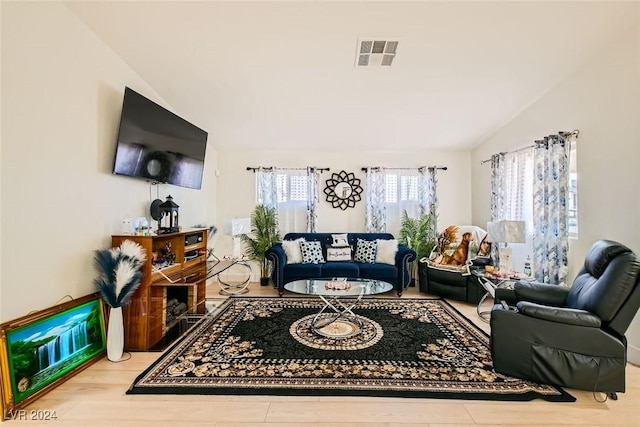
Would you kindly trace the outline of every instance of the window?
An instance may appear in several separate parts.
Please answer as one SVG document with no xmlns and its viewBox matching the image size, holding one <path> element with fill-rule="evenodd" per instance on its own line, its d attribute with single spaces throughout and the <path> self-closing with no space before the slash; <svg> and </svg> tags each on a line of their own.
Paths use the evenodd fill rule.
<svg viewBox="0 0 640 427">
<path fill-rule="evenodd" d="M 418 185 L 419 179 L 417 175 L 410 176 L 406 175 L 390 174 L 385 175 L 385 200 L 386 204 L 404 202 L 418 202 Z"/>
<path fill-rule="evenodd" d="M 307 187 L 308 179 L 306 175 L 304 176 L 289 176 L 289 201 L 302 201 L 306 202 L 308 199 L 308 185 Z"/>
<path fill-rule="evenodd" d="M 283 173 L 278 173 L 276 177 L 277 193 L 277 199 L 278 203 L 299 202 L 306 202 L 308 199 L 308 180 L 306 175 L 292 174 L 287 172 Z M 298 172 L 297 170 L 291 172 Z"/>
<path fill-rule="evenodd" d="M 437 182 L 435 174 L 438 167 L 398 168 L 373 167 L 368 169 L 366 190 L 366 228 L 368 232 L 388 232 L 397 236 L 400 229 L 401 222 L 405 210 L 410 218 L 418 218 L 422 215 L 429 214 L 433 216 L 434 229 L 437 230 L 437 199 L 436 190 Z"/>
<path fill-rule="evenodd" d="M 277 207 L 279 229 L 282 236 L 290 232 L 302 232 L 307 230 L 308 222 L 308 208 L 307 203 L 309 199 L 310 184 L 306 169 L 278 169 L 274 172 L 260 174 L 256 174 L 256 203 L 267 203 L 271 200 Z"/>
<path fill-rule="evenodd" d="M 527 243 L 510 245 L 513 249 L 512 259 L 517 271 L 521 271 L 527 257 L 532 254 L 537 280 L 552 283 L 566 283 L 566 251 L 566 237 L 577 237 L 578 225 L 578 213 L 577 192 L 578 180 L 576 168 L 576 135 L 566 139 L 564 134 L 546 137 L 533 147 L 495 156 L 492 160 L 492 220 L 521 220 L 527 222 Z M 562 172 L 568 182 L 563 183 L 553 179 L 558 176 L 555 169 L 562 164 L 566 169 Z M 558 220 L 566 224 L 566 233 L 556 233 L 555 224 Z M 558 156 L 568 156 L 568 165 L 564 165 L 565 159 L 560 160 Z M 534 239 L 538 246 L 533 250 Z M 561 193 L 566 199 L 558 198 Z"/>
<path fill-rule="evenodd" d="M 386 172 L 385 177 L 385 200 L 386 222 L 386 231 L 396 235 L 399 233 L 403 212 L 406 211 L 409 216 L 413 218 L 418 218 L 420 214 L 419 185 L 420 181 L 419 172 L 417 168 L 414 169 L 393 169 Z"/>
</svg>

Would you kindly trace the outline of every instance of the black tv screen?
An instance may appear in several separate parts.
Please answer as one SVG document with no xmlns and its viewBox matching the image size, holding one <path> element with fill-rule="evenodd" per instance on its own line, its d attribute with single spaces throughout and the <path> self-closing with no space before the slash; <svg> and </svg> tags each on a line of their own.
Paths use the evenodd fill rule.
<svg viewBox="0 0 640 427">
<path fill-rule="evenodd" d="M 208 133 L 129 88 L 125 87 L 113 172 L 115 174 L 142 178 L 153 182 L 166 183 L 189 188 L 200 189 L 201 187 Z"/>
</svg>

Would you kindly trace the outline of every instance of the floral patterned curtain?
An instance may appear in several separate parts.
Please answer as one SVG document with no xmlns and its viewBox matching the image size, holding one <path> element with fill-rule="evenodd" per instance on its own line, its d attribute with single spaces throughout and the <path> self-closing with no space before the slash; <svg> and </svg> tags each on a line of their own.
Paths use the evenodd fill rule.
<svg viewBox="0 0 640 427">
<path fill-rule="evenodd" d="M 491 156 L 491 221 L 494 222 L 504 218 L 504 211 L 505 187 L 503 177 L 505 176 L 504 165 L 504 153 L 499 153 Z M 491 245 L 491 256 L 493 265 L 498 265 L 499 256 L 498 253 L 499 249 L 496 241 L 495 243 Z"/>
<path fill-rule="evenodd" d="M 435 234 L 432 238 L 437 239 L 438 229 L 438 199 L 436 190 L 437 186 L 436 167 L 420 167 L 418 170 L 420 178 L 418 187 L 419 191 L 419 212 L 420 216 L 427 214 L 431 215 L 433 219 L 433 229 Z"/>
<path fill-rule="evenodd" d="M 386 186 L 384 168 L 378 167 L 373 168 L 368 168 L 366 174 L 366 232 L 386 232 L 385 192 Z"/>
<path fill-rule="evenodd" d="M 505 154 L 502 153 L 491 155 L 491 221 L 494 222 L 504 218 L 505 196 L 505 182 L 503 178 L 505 176 L 504 159 Z"/>
<path fill-rule="evenodd" d="M 534 222 L 534 237 L 533 241 L 534 251 L 535 276 L 538 281 L 566 286 L 566 282 L 568 270 L 568 245 L 567 204 L 570 143 L 566 139 L 570 134 L 561 133 L 557 135 L 549 136 L 540 141 L 536 141 L 534 152 L 533 214 Z"/>
<path fill-rule="evenodd" d="M 266 206 L 273 207 L 277 209 L 278 205 L 277 188 L 277 175 L 275 167 L 259 167 L 256 173 L 257 199 L 258 203 Z"/>
<path fill-rule="evenodd" d="M 319 202 L 319 179 L 320 171 L 313 167 L 307 167 L 308 188 L 307 211 L 307 232 L 313 233 L 317 232 L 317 225 L 318 219 L 317 210 Z"/>
</svg>

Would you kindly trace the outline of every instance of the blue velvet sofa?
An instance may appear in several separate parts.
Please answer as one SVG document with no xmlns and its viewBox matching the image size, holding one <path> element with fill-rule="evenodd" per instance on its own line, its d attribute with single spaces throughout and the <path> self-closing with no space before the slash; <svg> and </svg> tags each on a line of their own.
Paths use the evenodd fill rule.
<svg viewBox="0 0 640 427">
<path fill-rule="evenodd" d="M 284 291 L 284 285 L 292 281 L 316 278 L 331 278 L 338 277 L 363 278 L 381 280 L 392 284 L 399 297 L 409 285 L 411 280 L 409 268 L 409 262 L 416 260 L 416 251 L 399 244 L 395 259 L 395 265 L 383 263 L 361 263 L 352 261 L 339 261 L 320 263 L 303 263 L 287 264 L 287 256 L 280 242 L 269 249 L 266 254 L 267 259 L 272 262 L 272 272 L 271 277 L 274 287 L 278 289 L 280 296 Z M 321 243 L 324 259 L 327 259 L 327 247 L 331 247 L 332 239 L 332 234 L 343 234 L 341 233 L 287 233 L 282 240 L 294 240 L 301 237 L 308 241 L 317 241 Z M 387 240 L 394 239 L 394 235 L 387 233 L 347 233 L 347 241 L 355 254 L 357 239 L 370 240 L 382 239 Z"/>
</svg>

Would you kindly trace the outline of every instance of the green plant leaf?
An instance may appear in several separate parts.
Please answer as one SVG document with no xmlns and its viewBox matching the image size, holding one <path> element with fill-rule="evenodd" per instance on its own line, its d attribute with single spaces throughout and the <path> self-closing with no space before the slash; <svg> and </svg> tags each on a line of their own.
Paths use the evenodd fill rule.
<svg viewBox="0 0 640 427">
<path fill-rule="evenodd" d="M 278 229 L 277 212 L 275 208 L 257 204 L 251 216 L 251 234 L 241 234 L 240 238 L 243 244 L 245 253 L 250 260 L 256 261 L 260 264 L 261 270 L 261 277 L 266 278 L 269 274 L 269 265 L 266 256 L 266 251 L 272 246 L 280 241 L 280 237 Z"/>
<path fill-rule="evenodd" d="M 398 239 L 400 243 L 412 249 L 417 253 L 417 261 L 424 257 L 428 257 L 431 252 L 437 243 L 435 234 L 433 216 L 429 214 L 425 214 L 416 219 L 409 216 L 405 209 L 402 214 L 401 222 L 401 226 Z M 415 278 L 418 263 L 414 261 L 412 267 L 412 274 Z"/>
</svg>

